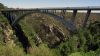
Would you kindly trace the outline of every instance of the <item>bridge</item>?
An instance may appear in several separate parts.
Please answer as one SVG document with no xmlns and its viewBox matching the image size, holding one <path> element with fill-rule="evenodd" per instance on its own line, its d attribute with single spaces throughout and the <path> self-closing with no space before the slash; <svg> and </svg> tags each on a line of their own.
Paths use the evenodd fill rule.
<svg viewBox="0 0 100 56">
<path fill-rule="evenodd" d="M 7 18 L 12 26 L 16 26 L 14 25 L 18 24 L 18 22 L 22 19 L 24 18 L 22 17 L 26 17 L 25 16 L 33 13 L 37 13 L 46 14 L 53 17 L 58 20 L 62 22 L 62 24 L 66 26 L 66 28 L 67 28 L 72 31 L 75 30 L 75 26 L 74 23 L 76 15 L 78 10 L 86 10 L 87 12 L 83 23 L 83 27 L 86 27 L 87 22 L 90 14 L 92 10 L 100 10 L 100 7 L 66 7 L 64 8 L 41 8 L 27 9 L 9 9 L 1 10 L 1 12 L 6 18 L 7 16 Z M 67 10 L 72 10 L 73 12 L 70 22 L 65 20 L 65 17 L 64 17 L 66 14 Z M 60 15 L 57 15 L 57 13 L 61 13 L 63 15 L 58 16 Z"/>
<path fill-rule="evenodd" d="M 9 9 L 1 10 L 1 12 L 8 20 L 10 24 L 15 31 L 16 32 L 16 36 L 17 36 L 19 40 L 22 44 L 25 49 L 26 53 L 27 52 L 27 48 L 29 48 L 31 46 L 27 38 L 24 34 L 22 30 L 20 25 L 17 23 L 26 16 L 33 13 L 38 13 L 51 16 L 55 18 L 53 19 L 55 19 L 61 22 L 66 28 L 72 32 L 76 30 L 77 30 L 76 27 L 75 23 L 73 22 L 75 22 L 75 18 L 77 14 L 78 11 L 81 10 L 86 10 L 87 12 L 85 18 L 84 17 L 83 27 L 86 27 L 87 23 L 88 20 L 92 10 L 94 10 L 98 11 L 99 10 L 100 12 L 100 7 L 68 7 L 64 8 L 41 8 L 27 9 Z M 72 10 L 72 12 L 73 10 L 72 15 L 70 20 L 64 20 L 66 19 L 65 16 L 67 12 L 67 10 Z M 61 13 L 61 15 L 56 14 L 58 13 Z"/>
<path fill-rule="evenodd" d="M 46 14 L 53 17 L 58 20 L 62 22 L 62 24 L 66 26 L 66 28 L 67 28 L 72 31 L 75 30 L 76 30 L 75 27 L 74 23 L 76 15 L 78 10 L 86 10 L 87 12 L 83 23 L 83 27 L 86 27 L 87 22 L 90 14 L 92 10 L 100 10 L 100 8 L 96 7 L 68 7 L 64 8 L 41 8 L 27 9 L 9 9 L 1 10 L 1 12 L 6 18 L 7 16 L 7 18 L 12 26 L 16 26 L 14 25 L 19 24 L 17 23 L 27 15 L 34 13 L 37 13 Z M 72 10 L 73 12 L 70 22 L 65 20 L 65 17 L 64 17 L 66 14 L 67 10 Z M 58 16 L 60 15 L 57 15 L 57 13 L 61 13 L 63 15 Z"/>
</svg>

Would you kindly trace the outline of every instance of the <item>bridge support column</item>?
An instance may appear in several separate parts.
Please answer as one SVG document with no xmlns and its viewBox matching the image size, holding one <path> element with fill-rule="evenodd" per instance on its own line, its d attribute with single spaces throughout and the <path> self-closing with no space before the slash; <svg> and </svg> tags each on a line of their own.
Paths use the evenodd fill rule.
<svg viewBox="0 0 100 56">
<path fill-rule="evenodd" d="M 86 27 L 87 23 L 88 20 L 91 12 L 91 10 L 88 10 L 84 20 L 83 23 L 83 27 Z"/>
<path fill-rule="evenodd" d="M 45 13 L 46 11 L 47 10 L 43 10 L 41 11 Z"/>
<path fill-rule="evenodd" d="M 49 12 L 47 11 L 49 10 L 45 10 L 45 13 Z"/>
<path fill-rule="evenodd" d="M 52 11 L 50 12 L 54 14 L 54 10 L 50 10 Z"/>
<path fill-rule="evenodd" d="M 54 10 L 54 14 L 56 14 L 56 10 Z"/>
<path fill-rule="evenodd" d="M 73 10 L 72 19 L 71 17 L 72 21 L 73 23 L 75 21 L 76 13 L 77 15 L 77 10 Z"/>
<path fill-rule="evenodd" d="M 55 14 L 55 10 L 53 10 L 53 14 Z"/>
<path fill-rule="evenodd" d="M 10 24 L 12 24 L 13 20 L 12 22 L 12 18 L 10 12 L 6 12 L 5 15 L 8 19 Z"/>
<path fill-rule="evenodd" d="M 65 18 L 66 12 L 66 10 L 62 10 L 62 14 L 63 18 Z"/>
<path fill-rule="evenodd" d="M 45 11 L 48 13 L 48 10 Z"/>
<path fill-rule="evenodd" d="M 12 22 L 14 21 L 15 17 L 14 18 L 14 13 L 12 13 L 14 12 L 10 13 L 10 18 Z"/>
<path fill-rule="evenodd" d="M 44 12 L 47 13 L 47 10 L 45 8 Z"/>
</svg>

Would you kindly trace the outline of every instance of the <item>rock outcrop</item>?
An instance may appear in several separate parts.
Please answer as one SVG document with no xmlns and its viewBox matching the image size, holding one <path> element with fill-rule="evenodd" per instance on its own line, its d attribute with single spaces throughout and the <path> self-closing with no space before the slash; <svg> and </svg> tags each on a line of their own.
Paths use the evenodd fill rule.
<svg viewBox="0 0 100 56">
<path fill-rule="evenodd" d="M 3 40 L 5 44 L 11 46 L 15 46 L 15 44 L 13 38 L 13 31 L 10 26 L 6 23 L 0 23 L 0 28 L 2 29 L 3 33 Z"/>
<path fill-rule="evenodd" d="M 60 44 L 60 43 L 64 41 L 65 37 L 62 31 L 61 30 L 60 31 L 59 28 L 53 25 L 49 25 L 49 24 L 42 24 L 40 25 L 41 28 L 40 28 L 40 32 L 36 34 L 38 34 L 38 38 L 37 39 L 39 40 L 37 42 L 41 42 L 41 40 L 44 42 L 47 42 L 50 47 L 54 47 Z M 43 36 L 41 36 L 41 33 Z M 40 39 L 42 39 L 40 40 Z"/>
</svg>

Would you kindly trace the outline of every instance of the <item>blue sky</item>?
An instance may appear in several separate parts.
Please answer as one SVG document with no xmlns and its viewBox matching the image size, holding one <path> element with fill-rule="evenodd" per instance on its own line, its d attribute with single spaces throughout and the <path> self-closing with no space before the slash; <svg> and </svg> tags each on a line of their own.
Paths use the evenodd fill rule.
<svg viewBox="0 0 100 56">
<path fill-rule="evenodd" d="M 39 8 L 44 7 L 42 8 L 47 7 L 76 7 L 85 6 L 83 7 L 90 6 L 100 6 L 100 0 L 0 0 L 0 3 L 2 3 L 7 6 L 9 7 L 18 8 Z"/>
</svg>

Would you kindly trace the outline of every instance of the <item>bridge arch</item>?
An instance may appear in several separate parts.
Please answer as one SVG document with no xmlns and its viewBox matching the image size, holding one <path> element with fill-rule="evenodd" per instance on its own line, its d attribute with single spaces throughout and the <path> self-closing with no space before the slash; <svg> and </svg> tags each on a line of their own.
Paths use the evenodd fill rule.
<svg viewBox="0 0 100 56">
<path fill-rule="evenodd" d="M 72 32 L 76 31 L 77 29 L 74 23 L 70 20 L 68 20 L 68 21 L 64 19 L 64 18 L 53 13 L 47 12 L 35 11 L 31 12 L 28 12 L 22 15 L 16 19 L 14 21 L 12 24 L 13 26 L 17 26 L 15 25 L 19 23 L 18 22 L 26 16 L 31 14 L 34 13 L 40 13 L 51 16 L 52 17 L 62 23 L 66 28 L 67 29 Z"/>
<path fill-rule="evenodd" d="M 20 20 L 24 19 L 25 16 L 35 13 L 39 13 L 51 16 L 52 17 L 57 20 L 62 22 L 65 21 L 64 18 L 53 13 L 47 12 L 35 11 L 31 12 L 28 12 L 22 15 L 15 19 L 13 23 L 12 24 L 13 26 L 17 24 Z"/>
</svg>

